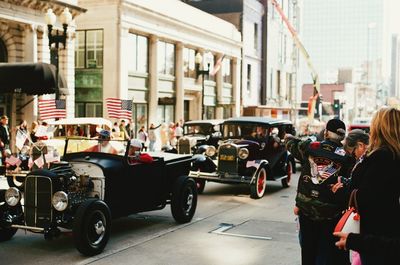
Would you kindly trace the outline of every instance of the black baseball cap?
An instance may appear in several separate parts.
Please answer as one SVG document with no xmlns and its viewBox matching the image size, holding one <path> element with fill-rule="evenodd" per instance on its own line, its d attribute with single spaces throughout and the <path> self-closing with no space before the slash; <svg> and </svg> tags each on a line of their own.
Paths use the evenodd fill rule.
<svg viewBox="0 0 400 265">
<path fill-rule="evenodd" d="M 346 129 L 345 123 L 339 119 L 332 119 L 328 121 L 326 125 L 326 130 L 337 134 L 343 136 L 345 135 Z"/>
</svg>

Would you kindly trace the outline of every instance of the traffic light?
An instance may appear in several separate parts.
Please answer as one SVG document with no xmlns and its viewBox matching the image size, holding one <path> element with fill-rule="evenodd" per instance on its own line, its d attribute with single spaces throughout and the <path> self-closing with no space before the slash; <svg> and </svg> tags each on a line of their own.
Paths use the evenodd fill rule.
<svg viewBox="0 0 400 265">
<path fill-rule="evenodd" d="M 340 117 L 340 105 L 341 107 L 340 100 L 338 99 L 334 99 L 333 108 L 334 114 L 336 117 Z"/>
</svg>

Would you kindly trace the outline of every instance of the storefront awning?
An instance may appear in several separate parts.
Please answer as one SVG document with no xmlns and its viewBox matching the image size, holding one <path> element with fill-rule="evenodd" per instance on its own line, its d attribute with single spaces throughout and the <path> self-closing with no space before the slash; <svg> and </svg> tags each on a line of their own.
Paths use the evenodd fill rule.
<svg viewBox="0 0 400 265">
<path fill-rule="evenodd" d="M 56 92 L 57 81 L 56 67 L 53 65 L 45 63 L 0 63 L 0 93 L 10 93 L 14 92 L 25 93 L 31 95 L 51 94 Z M 59 73 L 58 78 L 58 86 L 61 92 L 62 91 L 66 90 L 67 86 L 65 79 Z"/>
</svg>

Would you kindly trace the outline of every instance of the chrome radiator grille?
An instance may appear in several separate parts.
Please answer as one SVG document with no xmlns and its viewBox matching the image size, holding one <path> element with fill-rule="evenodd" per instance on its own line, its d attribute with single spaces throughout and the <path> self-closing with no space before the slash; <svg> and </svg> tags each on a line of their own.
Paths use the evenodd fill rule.
<svg viewBox="0 0 400 265">
<path fill-rule="evenodd" d="M 51 223 L 52 219 L 52 207 L 51 203 L 52 193 L 52 182 L 49 177 L 37 176 L 31 175 L 26 178 L 25 185 L 25 200 L 24 205 L 25 222 L 27 226 L 38 227 L 47 227 Z"/>
<path fill-rule="evenodd" d="M 237 147 L 229 144 L 228 145 L 224 145 L 219 147 L 218 156 L 218 170 L 219 172 L 228 173 L 237 173 L 238 164 L 237 163 Z"/>
</svg>

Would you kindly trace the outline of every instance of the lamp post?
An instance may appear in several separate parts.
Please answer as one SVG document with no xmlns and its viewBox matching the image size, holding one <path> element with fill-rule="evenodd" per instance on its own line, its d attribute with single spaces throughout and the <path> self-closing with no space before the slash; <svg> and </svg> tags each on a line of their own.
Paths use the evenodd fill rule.
<svg viewBox="0 0 400 265">
<path fill-rule="evenodd" d="M 48 9 L 45 15 L 45 20 L 48 27 L 48 34 L 49 46 L 51 58 L 51 63 L 56 66 L 56 93 L 55 95 L 56 99 L 59 99 L 59 58 L 58 51 L 61 43 L 64 49 L 66 48 L 67 32 L 68 26 L 72 20 L 72 15 L 67 7 L 66 7 L 61 14 L 59 19 L 61 24 L 62 24 L 63 30 L 62 34 L 59 34 L 58 28 L 53 35 L 53 27 L 56 21 L 56 16 L 52 9 Z M 54 47 L 51 46 L 55 43 Z"/>
<path fill-rule="evenodd" d="M 205 119 L 205 115 L 204 98 L 205 87 L 204 78 L 205 75 L 209 75 L 210 70 L 210 66 L 212 58 L 213 55 L 209 52 L 205 54 L 206 56 L 207 69 L 200 69 L 200 65 L 203 64 L 203 58 L 200 52 L 197 52 L 195 59 L 196 78 L 198 78 L 201 74 L 202 78 L 202 87 L 201 100 L 202 108 L 201 115 L 201 119 Z"/>
</svg>

